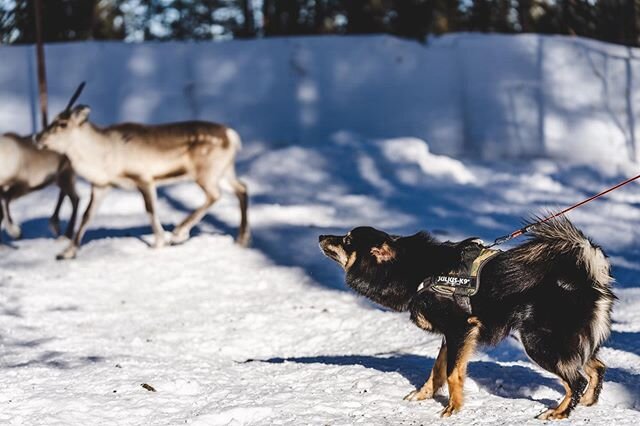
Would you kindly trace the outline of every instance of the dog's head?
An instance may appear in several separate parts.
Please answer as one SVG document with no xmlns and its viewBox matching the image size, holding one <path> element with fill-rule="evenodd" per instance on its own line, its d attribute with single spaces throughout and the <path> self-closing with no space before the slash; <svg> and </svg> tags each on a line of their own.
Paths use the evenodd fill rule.
<svg viewBox="0 0 640 426">
<path fill-rule="evenodd" d="M 345 235 L 320 235 L 319 240 L 320 246 L 325 255 L 332 259 L 342 266 L 347 272 L 357 263 L 355 262 L 375 265 L 393 261 L 397 254 L 394 248 L 394 238 L 384 232 L 371 227 L 359 227 L 352 230 Z"/>
<path fill-rule="evenodd" d="M 421 249 L 413 250 L 413 246 L 417 240 L 424 241 L 431 241 L 425 234 L 417 234 L 411 237 L 398 237 L 370 227 L 359 227 L 352 230 L 345 235 L 323 235 L 319 237 L 320 246 L 325 255 L 337 262 L 346 272 L 346 283 L 357 292 L 386 307 L 399 311 L 406 310 L 421 280 L 418 278 L 423 272 L 418 270 L 423 266 L 416 262 L 410 252 L 425 253 Z"/>
</svg>

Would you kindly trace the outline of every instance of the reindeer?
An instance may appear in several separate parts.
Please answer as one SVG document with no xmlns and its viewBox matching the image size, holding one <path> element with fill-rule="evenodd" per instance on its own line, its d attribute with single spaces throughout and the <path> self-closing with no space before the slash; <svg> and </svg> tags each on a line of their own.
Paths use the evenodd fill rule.
<svg viewBox="0 0 640 426">
<path fill-rule="evenodd" d="M 0 228 L 3 223 L 8 234 L 14 239 L 18 239 L 22 236 L 20 226 L 13 222 L 9 208 L 11 201 L 21 196 L 49 185 L 55 181 L 60 189 L 58 200 L 53 214 L 49 221 L 50 227 L 57 237 L 60 233 L 60 226 L 59 213 L 65 197 L 69 197 L 72 205 L 72 213 L 66 229 L 65 236 L 71 240 L 73 235 L 79 202 L 79 198 L 75 189 L 75 177 L 69 161 L 65 156 L 49 150 L 39 149 L 33 142 L 33 137 L 20 136 L 14 133 L 7 133 L 0 136 Z"/>
<path fill-rule="evenodd" d="M 248 196 L 246 185 L 235 176 L 235 155 L 241 147 L 241 141 L 237 131 L 223 125 L 201 121 L 192 121 L 158 125 L 147 125 L 132 123 L 122 123 L 103 128 L 96 126 L 89 121 L 90 107 L 81 105 L 62 112 L 37 138 L 41 145 L 68 157 L 76 173 L 91 183 L 91 198 L 75 237 L 67 249 L 58 255 L 58 260 L 75 258 L 88 224 L 108 190 L 112 187 L 137 189 L 143 197 L 146 210 L 149 214 L 154 236 L 153 247 L 162 247 L 165 243 L 164 231 L 157 214 L 157 200 L 156 187 L 177 180 L 194 180 L 206 194 L 206 201 L 174 229 L 170 242 L 177 245 L 189 237 L 190 230 L 197 224 L 220 196 L 220 182 L 225 181 L 231 185 L 240 203 L 241 219 L 237 242 L 245 247 L 250 242 L 247 216 Z"/>
</svg>

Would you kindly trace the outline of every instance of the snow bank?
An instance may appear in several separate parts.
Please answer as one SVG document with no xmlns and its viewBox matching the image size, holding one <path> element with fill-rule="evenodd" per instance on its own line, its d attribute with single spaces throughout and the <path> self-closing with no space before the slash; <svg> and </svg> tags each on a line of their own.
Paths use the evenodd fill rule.
<svg viewBox="0 0 640 426">
<path fill-rule="evenodd" d="M 539 204 L 580 197 L 583 191 L 606 180 L 589 169 L 559 165 L 543 160 L 481 166 L 429 154 L 428 145 L 416 140 L 368 140 L 344 137 L 319 147 L 286 147 L 257 153 L 241 165 L 252 192 L 253 248 L 242 249 L 230 238 L 239 223 L 236 197 L 223 196 L 185 244 L 154 250 L 143 244 L 152 237 L 140 195 L 136 192 L 114 191 L 107 196 L 87 234 L 87 241 L 75 262 L 57 262 L 53 258 L 67 243 L 46 238 L 48 217 L 57 197 L 53 187 L 14 202 L 14 218 L 24 225 L 24 240 L 0 248 L 0 423 L 21 425 L 154 424 L 162 425 L 369 424 L 440 424 L 446 390 L 434 400 L 412 403 L 401 398 L 425 381 L 442 338 L 416 328 L 405 314 L 380 310 L 351 292 L 343 291 L 343 271 L 319 252 L 317 234 L 346 231 L 350 226 L 370 224 L 407 233 L 420 228 L 433 229 L 440 238 L 458 239 L 472 235 L 494 236 L 510 230 L 524 212 L 538 209 Z M 613 332 L 600 354 L 608 368 L 600 402 L 595 407 L 577 407 L 569 424 L 637 425 L 640 407 L 640 293 L 636 269 L 625 278 L 619 270 L 639 263 L 637 244 L 640 232 L 640 204 L 626 201 L 640 199 L 640 185 L 630 186 L 623 197 L 603 199 L 583 210 L 576 221 L 613 256 L 619 301 L 614 308 Z M 445 422 L 449 425 L 541 424 L 533 417 L 561 399 L 563 390 L 559 380 L 531 363 L 513 338 L 494 348 L 481 348 L 470 362 L 463 410 Z M 168 229 L 201 202 L 202 193 L 194 184 L 181 184 L 160 191 L 159 214 Z M 473 175 L 476 183 L 459 182 L 423 171 L 423 161 L 435 168 L 441 161 L 450 161 L 457 176 Z M 88 185 L 79 183 L 84 205 L 87 201 Z M 402 154 L 388 158 L 388 147 Z M 141 384 L 151 385 L 157 392 L 147 391 Z"/>
<path fill-rule="evenodd" d="M 639 50 L 576 38 L 529 35 L 514 36 L 457 34 L 432 39 L 427 46 L 387 36 L 353 37 L 307 37 L 212 43 L 153 43 L 139 44 L 105 43 L 58 44 L 47 46 L 51 109 L 58 112 L 81 80 L 89 83 L 81 101 L 94 106 L 93 118 L 100 123 L 128 120 L 151 122 L 197 118 L 227 122 L 237 127 L 245 139 L 274 145 L 318 143 L 345 129 L 370 138 L 415 137 L 428 141 L 435 154 L 473 155 L 485 159 L 537 156 L 618 162 L 633 158 L 638 132 L 640 93 Z M 30 132 L 36 127 L 34 53 L 32 47 L 0 47 L 0 129 Z"/>
</svg>

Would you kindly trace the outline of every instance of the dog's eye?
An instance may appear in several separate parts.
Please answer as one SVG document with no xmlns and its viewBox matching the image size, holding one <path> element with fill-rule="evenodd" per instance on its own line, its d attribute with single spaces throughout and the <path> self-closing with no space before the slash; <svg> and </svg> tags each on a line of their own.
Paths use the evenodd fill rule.
<svg viewBox="0 0 640 426">
<path fill-rule="evenodd" d="M 346 235 L 343 239 L 343 243 L 346 247 L 347 246 L 351 245 L 352 240 L 350 235 Z"/>
<path fill-rule="evenodd" d="M 59 127 L 64 129 L 65 128 L 67 127 L 67 123 L 65 122 L 60 122 L 59 125 Z"/>
</svg>

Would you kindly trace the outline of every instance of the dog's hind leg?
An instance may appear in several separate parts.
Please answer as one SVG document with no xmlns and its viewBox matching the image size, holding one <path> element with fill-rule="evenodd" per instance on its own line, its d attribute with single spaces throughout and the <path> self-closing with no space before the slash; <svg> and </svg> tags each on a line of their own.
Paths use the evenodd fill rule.
<svg viewBox="0 0 640 426">
<path fill-rule="evenodd" d="M 447 360 L 447 367 L 446 369 L 449 394 L 449 399 L 448 404 L 441 413 L 441 417 L 448 417 L 460 410 L 463 404 L 463 390 L 467 366 L 469 359 L 474 352 L 477 345 L 481 324 L 474 316 L 468 320 L 470 326 L 460 335 L 447 335 L 447 352 L 446 356 Z"/>
<path fill-rule="evenodd" d="M 413 391 L 404 398 L 405 400 L 418 401 L 432 398 L 447 380 L 447 349 L 446 340 L 443 338 L 442 344 L 428 379 L 422 387 L 421 389 Z"/>
<path fill-rule="evenodd" d="M 545 420 L 556 420 L 568 418 L 569 415 L 573 410 L 579 401 L 584 390 L 587 385 L 587 380 L 579 372 L 575 372 L 576 375 L 569 380 L 562 378 L 562 383 L 565 389 L 565 395 L 563 399 L 556 408 L 549 409 L 537 416 L 538 419 Z"/>
<path fill-rule="evenodd" d="M 584 368 L 589 378 L 589 382 L 587 390 L 580 400 L 580 405 L 590 406 L 596 404 L 599 398 L 600 393 L 602 389 L 603 379 L 606 368 L 605 364 L 594 355 L 587 363 Z"/>
<path fill-rule="evenodd" d="M 570 348 L 559 348 L 551 342 L 559 342 L 558 337 L 533 331 L 528 331 L 521 333 L 523 345 L 528 355 L 539 365 L 543 368 L 559 376 L 565 389 L 565 396 L 557 407 L 549 409 L 537 416 L 538 419 L 545 420 L 551 420 L 564 419 L 568 417 L 580 400 L 587 385 L 587 380 L 581 372 L 582 366 L 579 354 L 568 359 L 564 359 L 558 354 L 563 353 L 571 353 Z"/>
</svg>

